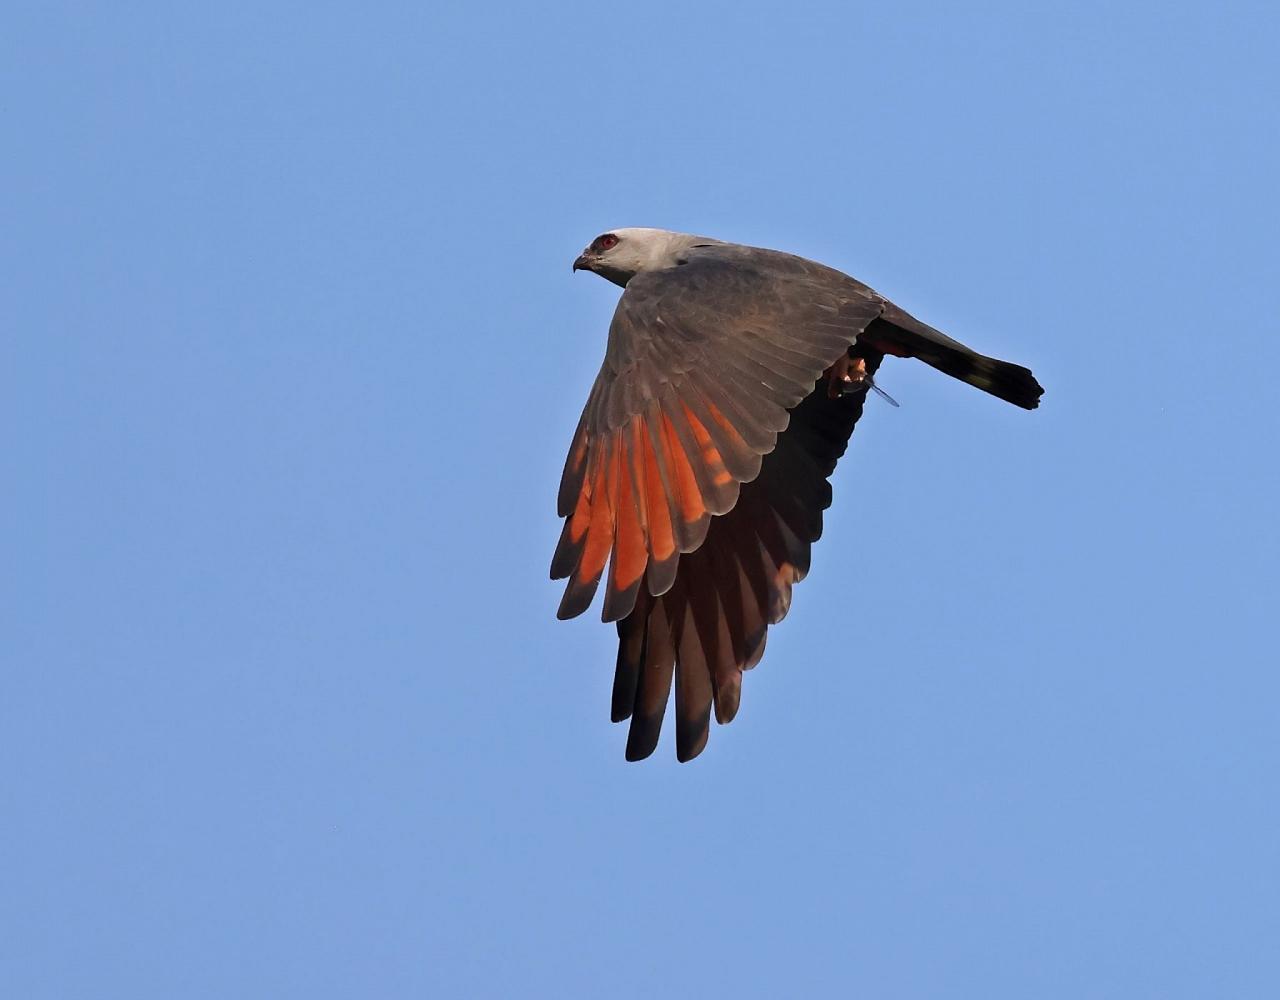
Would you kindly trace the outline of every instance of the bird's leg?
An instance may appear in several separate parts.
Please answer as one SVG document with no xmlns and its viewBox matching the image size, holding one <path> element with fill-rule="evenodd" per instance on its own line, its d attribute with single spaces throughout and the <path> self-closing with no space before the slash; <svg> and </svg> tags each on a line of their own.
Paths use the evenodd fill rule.
<svg viewBox="0 0 1280 1000">
<path fill-rule="evenodd" d="M 828 383 L 828 396 L 833 399 L 838 398 L 847 392 L 866 388 L 868 380 L 865 359 L 847 352 L 827 371 Z"/>
</svg>

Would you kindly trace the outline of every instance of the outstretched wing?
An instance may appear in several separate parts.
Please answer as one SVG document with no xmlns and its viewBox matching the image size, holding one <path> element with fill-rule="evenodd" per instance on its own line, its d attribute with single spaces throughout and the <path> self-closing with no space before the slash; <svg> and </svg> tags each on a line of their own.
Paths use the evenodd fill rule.
<svg viewBox="0 0 1280 1000">
<path fill-rule="evenodd" d="M 790 424 L 764 459 L 758 478 L 742 486 L 739 501 L 730 513 L 713 519 L 703 545 L 683 559 L 675 586 L 659 597 L 641 592 L 632 612 L 618 623 L 619 642 L 612 701 L 613 721 L 631 720 L 625 753 L 629 761 L 648 757 L 657 746 L 665 709 L 674 683 L 677 758 L 684 762 L 698 755 L 707 743 L 712 708 L 719 723 L 731 722 L 738 710 L 743 672 L 756 664 L 763 654 L 768 626 L 781 620 L 789 609 L 792 587 L 808 572 L 811 546 L 822 533 L 823 512 L 831 503 L 829 478 L 861 414 L 867 393 L 861 391 L 832 398 L 823 379 L 792 412 Z M 864 360 L 868 374 L 874 373 L 884 355 L 861 345 L 855 349 Z"/>
<path fill-rule="evenodd" d="M 680 266 L 638 275 L 629 282 L 613 317 L 604 364 L 592 388 L 566 462 L 559 495 L 559 515 L 567 519 L 550 568 L 553 579 L 568 578 L 559 617 L 574 617 L 590 606 L 607 562 L 609 570 L 603 613 L 604 621 L 624 619 L 636 608 L 638 596 L 659 597 L 674 587 L 680 556 L 702 546 L 714 515 L 725 515 L 738 504 L 741 487 L 760 476 L 762 457 L 773 451 L 793 409 L 812 392 L 816 379 L 857 341 L 858 335 L 883 311 L 886 302 L 858 282 L 830 268 L 786 254 L 744 247 L 716 245 L 692 249 Z"/>
</svg>

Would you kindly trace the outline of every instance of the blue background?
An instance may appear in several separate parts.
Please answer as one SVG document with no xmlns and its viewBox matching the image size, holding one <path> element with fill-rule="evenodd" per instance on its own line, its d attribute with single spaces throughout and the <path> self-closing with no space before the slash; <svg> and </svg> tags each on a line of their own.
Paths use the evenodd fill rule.
<svg viewBox="0 0 1280 1000">
<path fill-rule="evenodd" d="M 1275 995 L 1280 986 L 1276 608 L 1277 429 L 1280 23 L 1273 4 L 691 5 L 10 4 L 0 34 L 5 147 L 0 163 L 0 442 L 4 483 L 0 729 L 0 993 L 7 997 L 564 996 L 1183 997 Z M 567 442 L 599 360 L 617 289 L 568 265 L 594 234 L 621 224 L 668 227 L 794 251 L 842 267 L 979 350 L 1032 365 L 1048 392 L 1038 413 L 1019 412 L 914 362 L 888 362 L 880 378 L 902 409 L 872 402 L 842 467 L 813 570 L 745 688 L 742 713 L 693 765 L 676 766 L 669 729 L 654 759 L 628 766 L 607 712 L 615 638 L 593 615 L 562 625 L 546 569 L 558 530 L 553 498 Z"/>
</svg>

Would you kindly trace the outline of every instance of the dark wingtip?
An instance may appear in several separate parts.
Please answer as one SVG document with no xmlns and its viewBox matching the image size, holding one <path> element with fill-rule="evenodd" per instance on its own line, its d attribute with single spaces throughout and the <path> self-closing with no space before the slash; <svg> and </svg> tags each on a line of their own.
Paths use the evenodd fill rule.
<svg viewBox="0 0 1280 1000">
<path fill-rule="evenodd" d="M 683 739 L 678 738 L 676 753 L 678 762 L 686 763 L 694 759 L 702 753 L 708 741 L 709 729 L 704 725 L 699 733 L 689 738 Z"/>
<path fill-rule="evenodd" d="M 611 721 L 615 723 L 626 720 L 632 714 L 644 659 L 644 628 L 634 631 L 628 627 L 631 623 L 624 623 L 619 626 L 619 648 L 616 661 L 614 681 L 611 698 Z"/>
<path fill-rule="evenodd" d="M 585 538 L 574 541 L 571 532 L 571 519 L 566 517 L 550 566 L 550 576 L 552 580 L 567 579 L 577 568 L 581 560 Z"/>
<path fill-rule="evenodd" d="M 566 620 L 576 617 L 586 611 L 594 598 L 599 582 L 599 576 L 589 581 L 571 581 L 566 588 L 561 602 L 557 611 L 557 619 Z"/>
<path fill-rule="evenodd" d="M 717 682 L 715 688 L 714 712 L 717 722 L 722 725 L 732 722 L 740 708 L 742 672 L 738 670 L 727 683 Z"/>
<path fill-rule="evenodd" d="M 655 750 L 659 740 L 662 719 L 660 715 L 655 718 L 635 715 L 632 719 L 625 751 L 625 759 L 629 762 L 635 762 L 648 758 Z"/>
<path fill-rule="evenodd" d="M 602 610 L 602 621 L 606 623 L 616 622 L 630 615 L 635 607 L 637 598 L 641 584 L 644 578 L 642 573 L 630 586 L 620 589 L 616 588 L 612 579 L 606 589 L 605 597 Z"/>
<path fill-rule="evenodd" d="M 631 717 L 625 753 L 627 761 L 638 761 L 649 757 L 655 750 L 659 742 L 668 698 L 664 696 L 659 703 L 660 707 L 655 711 L 645 711 L 635 710 Z M 658 681 L 661 685 L 661 679 L 650 673 L 641 683 Z M 651 668 L 645 667 L 646 672 Z"/>
<path fill-rule="evenodd" d="M 650 559 L 646 572 L 646 585 L 649 593 L 655 597 L 661 596 L 670 590 L 675 581 L 679 562 L 679 554 L 678 549 L 664 560 Z"/>
</svg>

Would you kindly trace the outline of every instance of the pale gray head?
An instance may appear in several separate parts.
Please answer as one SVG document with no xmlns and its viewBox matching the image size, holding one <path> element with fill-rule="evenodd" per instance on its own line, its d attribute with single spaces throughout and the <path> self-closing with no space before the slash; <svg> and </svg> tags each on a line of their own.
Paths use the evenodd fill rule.
<svg viewBox="0 0 1280 1000">
<path fill-rule="evenodd" d="M 649 228 L 620 228 L 605 232 L 596 238 L 573 263 L 573 270 L 590 270 L 623 287 L 638 273 L 674 267 L 681 263 L 686 253 L 694 247 L 717 245 L 722 241 L 687 234 Z"/>
</svg>

